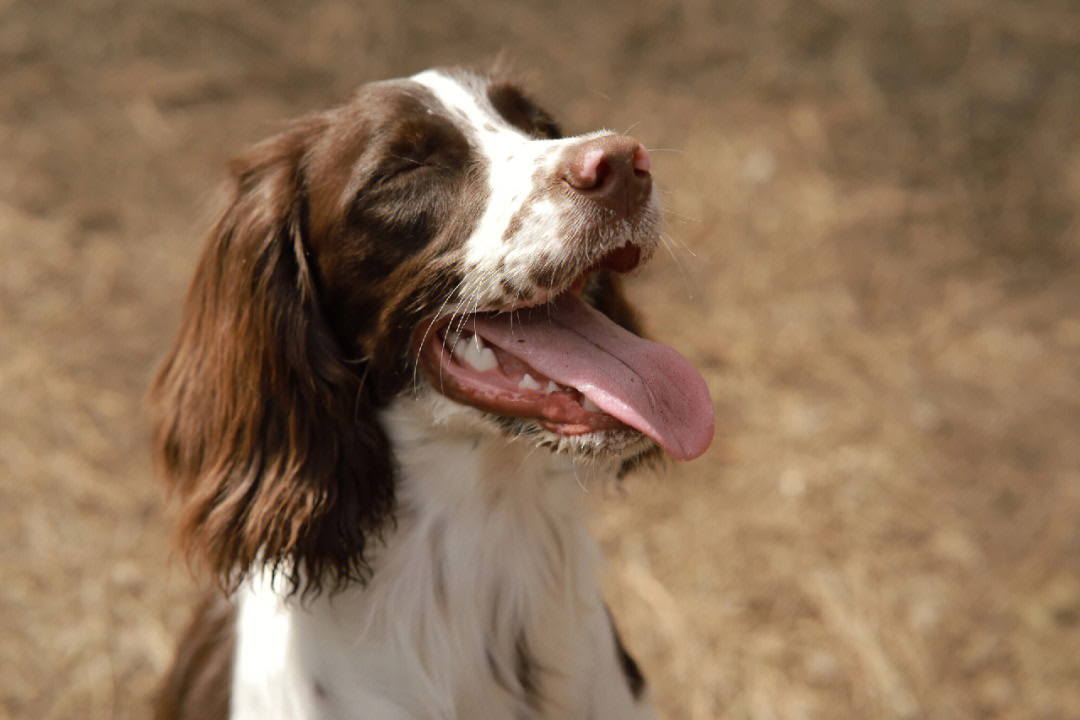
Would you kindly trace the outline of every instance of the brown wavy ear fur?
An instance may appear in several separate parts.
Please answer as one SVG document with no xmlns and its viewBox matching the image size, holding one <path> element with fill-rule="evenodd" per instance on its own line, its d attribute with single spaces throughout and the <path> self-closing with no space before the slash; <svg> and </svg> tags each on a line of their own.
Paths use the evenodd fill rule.
<svg viewBox="0 0 1080 720">
<path fill-rule="evenodd" d="M 255 564 L 270 566 L 290 581 L 292 589 L 306 592 L 366 578 L 365 549 L 392 512 L 393 488 L 389 447 L 360 381 L 365 367 L 345 361 L 320 312 L 317 289 L 306 259 L 305 151 L 326 128 L 318 116 L 299 123 L 234 162 L 231 201 L 212 231 L 187 298 L 179 334 L 152 387 L 155 452 L 181 505 L 177 539 L 189 556 L 202 557 L 226 588 L 235 587 Z"/>
</svg>

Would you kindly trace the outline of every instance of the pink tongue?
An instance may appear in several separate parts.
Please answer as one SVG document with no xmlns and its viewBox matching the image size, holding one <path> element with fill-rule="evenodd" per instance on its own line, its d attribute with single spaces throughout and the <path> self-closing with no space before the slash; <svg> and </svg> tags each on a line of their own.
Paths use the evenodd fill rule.
<svg viewBox="0 0 1080 720">
<path fill-rule="evenodd" d="M 640 338 L 619 326 L 572 294 L 567 294 L 548 305 L 511 314 L 479 315 L 476 319 L 479 334 L 559 383 L 576 388 L 605 412 L 649 436 L 676 459 L 688 460 L 700 456 L 710 444 L 714 430 L 712 402 L 706 383 L 693 367 L 672 348 Z"/>
</svg>

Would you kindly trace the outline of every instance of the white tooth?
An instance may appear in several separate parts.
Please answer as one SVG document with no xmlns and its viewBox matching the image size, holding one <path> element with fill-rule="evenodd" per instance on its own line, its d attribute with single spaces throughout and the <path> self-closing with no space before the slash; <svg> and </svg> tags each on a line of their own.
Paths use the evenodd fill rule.
<svg viewBox="0 0 1080 720">
<path fill-rule="evenodd" d="M 460 340 L 460 333 L 452 330 L 447 330 L 445 334 L 445 346 L 450 348 L 452 350 L 457 346 Z"/>
<path fill-rule="evenodd" d="M 455 357 L 464 362 L 471 364 L 475 360 L 477 353 L 473 348 L 469 342 L 461 342 L 455 347 L 454 352 Z"/>
<path fill-rule="evenodd" d="M 498 361 L 494 351 L 489 348 L 484 348 L 481 352 L 481 356 L 485 366 L 485 369 L 490 370 L 499 367 Z"/>
<path fill-rule="evenodd" d="M 560 389 L 558 385 L 552 381 L 549 381 L 545 389 L 545 394 L 550 394 L 556 392 Z"/>
<path fill-rule="evenodd" d="M 601 409 L 587 397 L 583 397 L 581 404 L 584 409 L 589 412 L 595 412 L 593 413 L 601 412 Z"/>
<path fill-rule="evenodd" d="M 472 339 L 475 346 L 478 350 L 484 350 L 485 346 L 480 336 L 474 334 L 471 339 Z"/>
<path fill-rule="evenodd" d="M 522 379 L 518 383 L 519 388 L 536 391 L 541 389 L 542 385 L 536 380 L 526 373 Z"/>
<path fill-rule="evenodd" d="M 484 348 L 478 351 L 468 343 L 468 352 L 463 359 L 475 369 L 482 372 L 492 370 L 500 366 L 493 351 L 489 348 Z"/>
<path fill-rule="evenodd" d="M 475 364 L 478 360 L 479 352 L 468 340 L 461 341 L 459 337 L 459 341 L 453 349 L 454 356 L 460 361 L 467 364 L 475 366 Z"/>
<path fill-rule="evenodd" d="M 462 343 L 459 338 L 458 341 L 451 348 L 453 356 L 459 360 L 464 362 L 469 355 L 469 347 L 468 343 Z"/>
</svg>

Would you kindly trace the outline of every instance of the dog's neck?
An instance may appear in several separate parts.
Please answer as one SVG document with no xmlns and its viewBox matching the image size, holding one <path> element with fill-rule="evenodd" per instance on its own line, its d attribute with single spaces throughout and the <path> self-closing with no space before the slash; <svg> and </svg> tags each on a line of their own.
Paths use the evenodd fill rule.
<svg viewBox="0 0 1080 720">
<path fill-rule="evenodd" d="M 597 583 L 598 550 L 585 524 L 583 498 L 590 468 L 536 447 L 526 439 L 513 441 L 463 420 L 451 405 L 441 418 L 437 399 L 434 414 L 429 400 L 402 399 L 395 403 L 382 417 L 398 466 L 396 527 L 377 563 L 369 597 L 373 614 L 392 607 L 393 634 L 410 633 L 410 644 L 436 657 L 440 648 L 458 646 L 463 652 L 457 663 L 471 654 L 471 668 L 485 662 L 507 686 L 534 685 L 541 687 L 544 702 L 574 708 L 589 667 L 579 667 L 594 651 L 596 630 L 607 631 Z M 455 659 L 445 658 L 431 667 L 453 667 Z M 483 698 L 487 693 L 474 688 L 465 694 Z M 468 673 L 449 682 L 460 682 L 477 673 Z M 489 682 L 487 673 L 478 674 L 479 682 Z M 558 669 L 540 676 L 541 668 Z"/>
<path fill-rule="evenodd" d="M 537 448 L 526 438 L 510 440 L 485 427 L 478 427 L 469 415 L 456 410 L 454 405 L 434 396 L 434 409 L 430 402 L 406 397 L 395 402 L 380 417 L 389 437 L 398 477 L 396 488 L 398 522 L 434 520 L 447 515 L 476 510 L 485 514 L 516 515 L 518 521 L 528 523 L 544 514 L 555 513 L 562 514 L 581 507 L 586 482 L 598 474 L 592 465 L 576 465 L 568 457 L 553 455 L 547 448 Z M 482 537 L 485 528 L 477 526 L 474 530 Z"/>
<path fill-rule="evenodd" d="M 460 422 L 459 417 L 433 418 L 429 402 L 403 398 L 390 407 L 381 419 L 391 441 L 398 472 L 396 526 L 375 565 L 375 584 L 390 590 L 395 581 L 417 582 L 419 557 L 430 563 L 426 573 L 433 599 L 455 618 L 468 608 L 454 606 L 465 602 L 474 613 L 477 603 L 490 603 L 491 622 L 523 620 L 542 602 L 566 600 L 566 593 L 595 596 L 596 548 L 585 526 L 583 496 L 591 469 L 532 445 L 525 439 L 510 442 L 487 429 Z"/>
<path fill-rule="evenodd" d="M 587 703 L 598 658 L 614 657 L 608 619 L 597 586 L 598 551 L 584 521 L 583 485 L 570 461 L 481 429 L 457 424 L 452 417 L 434 422 L 427 402 L 408 399 L 396 401 L 382 416 L 397 462 L 397 516 L 375 556 L 370 581 L 309 602 L 285 601 L 256 580 L 243 607 L 256 635 L 279 626 L 289 648 L 279 665 L 290 669 L 277 678 L 288 684 L 300 682 L 363 708 L 378 700 L 367 693 L 389 690 L 394 702 L 416 716 L 438 716 L 450 704 L 463 717 L 479 717 L 493 708 L 533 703 L 536 708 L 580 707 Z M 255 644 L 253 661 L 240 654 L 243 667 L 262 667 L 261 648 L 275 645 Z M 316 707 L 324 701 L 297 691 Z"/>
</svg>

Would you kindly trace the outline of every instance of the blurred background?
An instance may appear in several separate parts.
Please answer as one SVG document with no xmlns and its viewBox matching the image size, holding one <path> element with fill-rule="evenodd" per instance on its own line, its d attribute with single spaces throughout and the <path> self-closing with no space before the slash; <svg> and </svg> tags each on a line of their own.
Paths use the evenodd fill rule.
<svg viewBox="0 0 1080 720">
<path fill-rule="evenodd" d="M 1069 0 L 660 0 L 618 3 L 313 0 L 307 3 L 188 0 L 0 0 L 0 568 L 0 717 L 41 719 L 142 717 L 198 584 L 168 548 L 170 512 L 149 463 L 144 394 L 152 371 L 177 327 L 179 308 L 231 155 L 300 114 L 339 103 L 364 81 L 413 73 L 433 64 L 481 64 L 505 50 L 538 99 L 573 133 L 602 127 L 631 132 L 651 149 L 671 246 L 631 286 L 651 333 L 678 347 L 704 372 L 716 402 L 718 437 L 706 457 L 657 476 L 631 477 L 623 492 L 591 488 L 588 499 L 608 565 L 606 588 L 617 621 L 648 676 L 662 718 L 1079 718 L 1080 699 L 1080 6 Z"/>
</svg>

